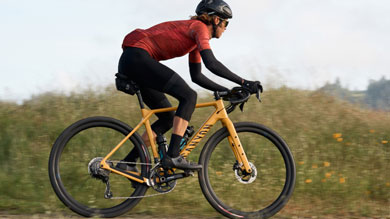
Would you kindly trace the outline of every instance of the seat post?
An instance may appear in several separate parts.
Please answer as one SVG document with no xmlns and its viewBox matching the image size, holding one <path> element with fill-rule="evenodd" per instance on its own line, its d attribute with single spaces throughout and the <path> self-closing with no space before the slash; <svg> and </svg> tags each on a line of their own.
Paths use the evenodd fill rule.
<svg viewBox="0 0 390 219">
<path fill-rule="evenodd" d="M 140 108 L 143 109 L 145 108 L 142 96 L 140 91 L 139 88 L 136 92 L 137 97 L 139 102 Z"/>
</svg>

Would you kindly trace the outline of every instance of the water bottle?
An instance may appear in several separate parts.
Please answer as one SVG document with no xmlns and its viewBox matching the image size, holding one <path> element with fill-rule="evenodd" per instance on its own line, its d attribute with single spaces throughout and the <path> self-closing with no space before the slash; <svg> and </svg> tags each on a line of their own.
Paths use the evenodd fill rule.
<svg viewBox="0 0 390 219">
<path fill-rule="evenodd" d="M 194 134 L 194 130 L 193 126 L 188 126 L 180 143 L 180 151 L 182 150 L 187 143 L 190 137 Z"/>
</svg>

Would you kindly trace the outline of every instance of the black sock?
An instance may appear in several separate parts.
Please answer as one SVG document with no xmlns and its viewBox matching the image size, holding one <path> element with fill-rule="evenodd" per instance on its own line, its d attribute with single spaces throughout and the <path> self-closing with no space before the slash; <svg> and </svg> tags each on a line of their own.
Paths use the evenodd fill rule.
<svg viewBox="0 0 390 219">
<path fill-rule="evenodd" d="M 180 152 L 180 143 L 182 139 L 182 136 L 176 135 L 177 134 L 172 134 L 170 144 L 168 150 L 168 156 L 172 157 L 173 158 L 179 156 Z"/>
<path fill-rule="evenodd" d="M 129 162 L 136 162 L 136 160 L 137 160 L 139 156 L 137 148 L 133 148 L 129 153 L 123 160 Z"/>
</svg>

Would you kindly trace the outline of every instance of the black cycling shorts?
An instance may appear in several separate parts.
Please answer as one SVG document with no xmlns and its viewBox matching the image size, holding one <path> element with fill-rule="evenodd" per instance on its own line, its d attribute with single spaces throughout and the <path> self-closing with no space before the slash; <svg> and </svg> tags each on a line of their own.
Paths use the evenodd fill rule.
<svg viewBox="0 0 390 219">
<path fill-rule="evenodd" d="M 129 47 L 124 50 L 120 59 L 118 69 L 119 73 L 125 74 L 132 80 L 138 84 L 140 88 L 142 96 L 146 105 L 152 109 L 170 107 L 171 105 L 166 97 L 164 93 L 168 94 L 178 99 L 179 105 L 175 114 L 173 112 L 161 113 L 158 116 L 159 120 L 152 125 L 153 130 L 157 133 L 163 134 L 172 127 L 173 115 L 175 115 L 186 120 L 186 121 L 190 121 L 193 112 L 195 108 L 197 96 L 196 92 L 188 86 L 186 82 L 175 72 L 166 66 L 155 60 L 150 56 L 148 52 L 139 48 Z"/>
</svg>

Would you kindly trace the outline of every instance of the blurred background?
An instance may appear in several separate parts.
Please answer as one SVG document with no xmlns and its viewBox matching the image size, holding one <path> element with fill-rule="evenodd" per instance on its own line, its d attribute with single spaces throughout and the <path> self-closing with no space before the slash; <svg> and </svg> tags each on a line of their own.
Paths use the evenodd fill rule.
<svg viewBox="0 0 390 219">
<path fill-rule="evenodd" d="M 370 1 L 366 0 L 321 1 L 253 0 L 239 1 L 227 1 L 233 10 L 233 18 L 221 39 L 210 41 L 216 57 L 229 68 L 244 78 L 262 81 L 265 90 L 262 103 L 251 100 L 243 113 L 236 111 L 231 116 L 233 121 L 253 121 L 261 123 L 277 131 L 291 147 L 297 166 L 297 180 L 295 192 L 288 204 L 276 217 L 383 217 L 390 217 L 390 100 L 390 42 L 390 3 L 385 0 Z M 133 126 L 140 121 L 136 98 L 114 91 L 114 78 L 124 35 L 136 28 L 147 28 L 162 21 L 186 19 L 193 14 L 198 1 L 163 0 L 135 1 L 115 0 L 52 1 L 0 0 L 0 73 L 2 77 L 0 81 L 0 168 L 0 215 L 18 214 L 63 217 L 74 216 L 57 198 L 51 188 L 47 173 L 47 163 L 51 147 L 58 135 L 73 122 L 88 116 L 102 115 L 115 117 Z M 157 215 L 163 208 L 167 215 L 177 215 L 176 207 L 184 210 L 178 216 L 220 217 L 204 199 L 195 177 L 180 181 L 177 189 L 168 195 L 143 200 L 128 216 L 133 217 Z M 191 83 L 188 71 L 187 56 L 163 62 L 185 78 L 200 94 L 198 102 L 211 100 L 211 93 Z M 196 112 L 191 123 L 196 127 L 200 127 L 205 111 Z M 203 72 L 209 77 L 229 87 L 236 86 L 228 81 L 220 80 L 204 67 Z M 202 147 L 198 147 L 194 152 L 196 158 Z M 192 191 L 184 190 L 185 186 L 192 186 Z"/>
<path fill-rule="evenodd" d="M 352 90 L 366 90 L 370 80 L 378 80 L 385 76 L 389 77 L 390 49 L 390 17 L 387 13 L 390 9 L 390 3 L 385 0 L 370 1 L 366 0 L 328 0 L 319 2 L 308 0 L 293 1 L 281 0 L 248 0 L 244 2 L 232 0 L 228 2 L 233 10 L 233 17 L 228 28 L 220 40 L 212 39 L 210 43 L 217 58 L 233 71 L 245 78 L 261 80 L 267 88 L 283 86 L 302 89 L 316 89 L 339 78 L 342 86 Z M 0 11 L 1 38 L 0 45 L 0 71 L 2 78 L 0 82 L 0 99 L 16 101 L 20 103 L 35 94 L 51 91 L 68 93 L 90 87 L 111 85 L 121 51 L 121 44 L 125 35 L 136 28 L 147 28 L 164 21 L 186 19 L 195 14 L 195 9 L 199 1 L 162 0 L 134 1 L 125 0 L 109 1 L 102 0 L 64 1 L 40 0 L 36 1 L 18 0 L 1 0 Z M 164 62 L 184 78 L 189 80 L 187 56 Z M 216 78 L 204 68 L 204 73 L 215 80 Z M 227 81 L 220 82 L 229 85 Z"/>
</svg>

